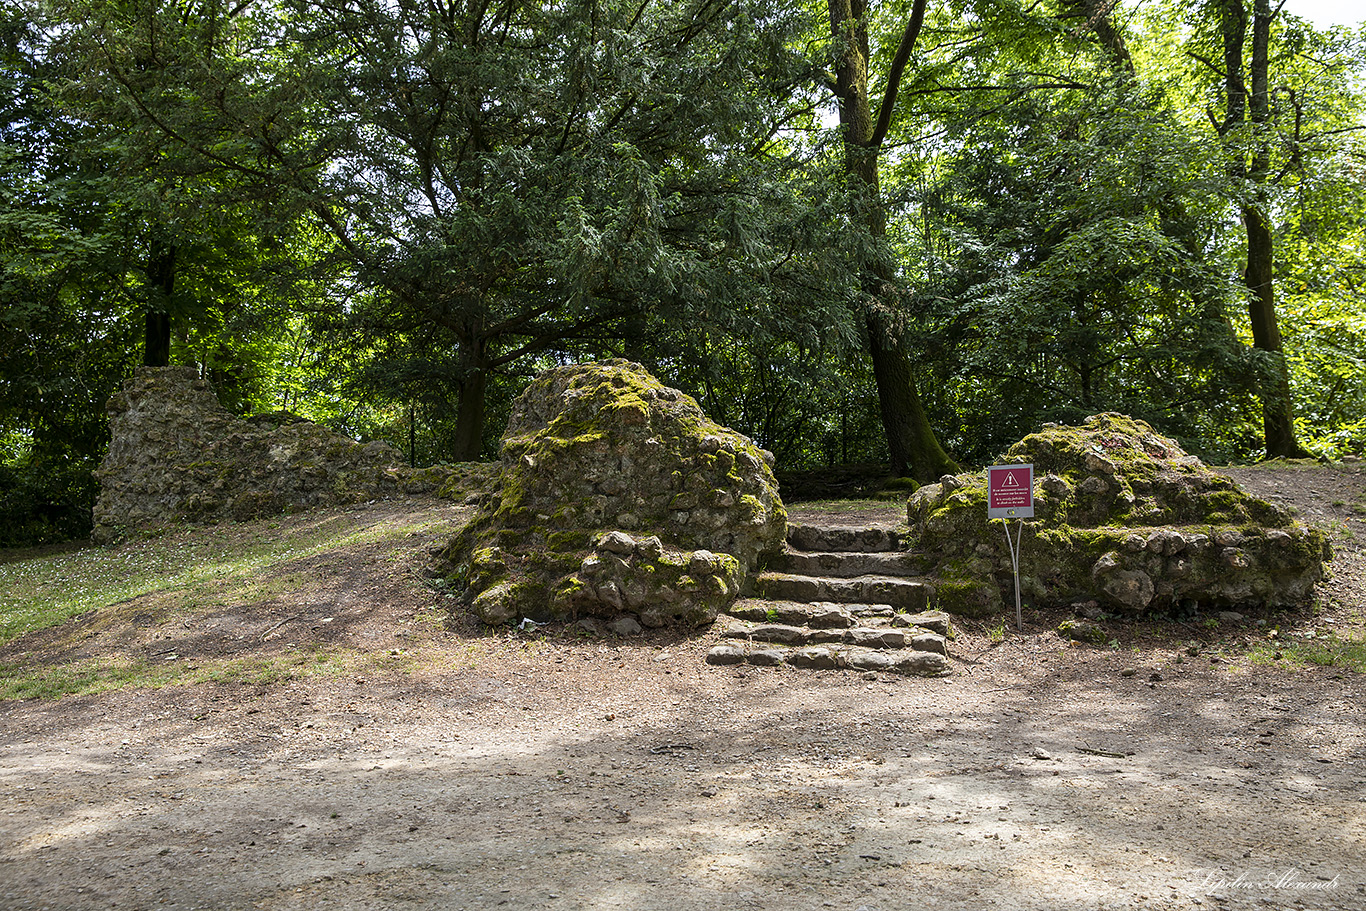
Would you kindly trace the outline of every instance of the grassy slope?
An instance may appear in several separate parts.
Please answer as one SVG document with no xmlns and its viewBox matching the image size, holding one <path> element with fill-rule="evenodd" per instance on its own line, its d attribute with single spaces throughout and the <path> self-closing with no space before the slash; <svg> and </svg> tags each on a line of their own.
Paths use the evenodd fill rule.
<svg viewBox="0 0 1366 911">
<path fill-rule="evenodd" d="M 178 529 L 163 536 L 111 546 L 0 552 L 0 699 L 52 697 L 132 685 L 160 685 L 222 679 L 270 680 L 301 673 L 345 671 L 364 659 L 349 648 L 325 647 L 181 662 L 176 655 L 147 657 L 134 654 L 132 649 L 101 649 L 102 653 L 54 661 L 25 647 L 43 630 L 60 639 L 63 625 L 84 621 L 81 636 L 93 637 L 113 626 L 151 623 L 162 626 L 183 624 L 207 610 L 233 603 L 254 603 L 299 592 L 317 581 L 292 570 L 309 557 L 358 545 L 392 543 L 395 556 L 412 549 L 411 536 L 445 524 L 447 519 L 424 512 L 376 523 L 349 511 L 334 511 L 278 520 Z"/>
</svg>

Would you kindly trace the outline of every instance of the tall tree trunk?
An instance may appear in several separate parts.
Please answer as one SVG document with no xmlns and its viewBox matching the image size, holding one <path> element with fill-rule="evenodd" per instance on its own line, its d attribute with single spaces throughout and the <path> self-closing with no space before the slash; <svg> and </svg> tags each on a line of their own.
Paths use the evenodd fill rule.
<svg viewBox="0 0 1366 911">
<path fill-rule="evenodd" d="M 937 440 L 919 397 L 910 362 L 904 351 L 878 323 L 876 314 L 868 313 L 869 351 L 878 390 L 881 415 L 892 454 L 893 469 L 900 475 L 914 477 L 923 484 L 932 481 L 945 474 L 956 473 L 959 469 L 943 450 Z"/>
<path fill-rule="evenodd" d="M 143 365 L 154 367 L 162 367 L 169 366 L 170 356 L 170 342 L 171 326 L 169 314 L 163 311 L 147 310 L 145 324 L 144 356 Z"/>
<path fill-rule="evenodd" d="M 1273 281 L 1273 237 L 1264 210 L 1249 206 L 1243 213 L 1248 237 L 1248 257 L 1245 278 L 1249 291 L 1249 313 L 1255 347 L 1270 354 L 1273 378 L 1261 392 L 1266 449 L 1269 457 L 1302 457 L 1309 454 L 1296 441 L 1293 424 L 1293 404 L 1290 393 L 1288 373 L 1276 314 Z M 1268 179 L 1270 168 L 1270 148 L 1264 131 L 1270 120 L 1269 58 L 1270 30 L 1273 17 L 1269 0 L 1254 0 L 1252 56 L 1250 63 L 1250 82 L 1249 107 L 1250 119 L 1258 131 L 1250 177 L 1260 187 Z"/>
<path fill-rule="evenodd" d="M 1220 133 L 1235 144 L 1230 159 L 1230 175 L 1248 182 L 1245 192 L 1250 200 L 1242 205 L 1241 213 L 1247 237 L 1247 258 L 1244 273 L 1254 348 L 1267 353 L 1271 368 L 1271 378 L 1258 390 L 1262 405 L 1265 448 L 1268 457 L 1302 457 L 1308 454 L 1296 440 L 1293 423 L 1293 405 L 1275 306 L 1274 289 L 1274 242 L 1271 227 L 1258 199 L 1270 172 L 1270 151 L 1264 131 L 1270 119 L 1269 61 L 1270 27 L 1274 17 L 1268 0 L 1253 0 L 1251 57 L 1246 66 L 1250 85 L 1244 80 L 1244 54 L 1248 16 L 1242 0 L 1220 0 L 1220 22 L 1224 48 L 1226 112 Z M 1237 147 L 1243 141 L 1238 128 L 1249 120 L 1256 133 L 1252 138 L 1250 161 Z"/>
<path fill-rule="evenodd" d="M 144 366 L 167 367 L 170 361 L 171 319 L 169 311 L 169 302 L 174 290 L 175 266 L 177 254 L 177 247 L 153 237 L 150 246 L 147 272 L 145 333 L 144 344 Z"/>
<path fill-rule="evenodd" d="M 916 39 L 924 12 L 925 0 L 917 0 L 888 77 L 888 88 L 875 124 L 868 86 L 869 47 L 866 0 L 827 0 L 832 34 L 841 47 L 835 79 L 843 131 L 844 167 L 855 223 L 867 231 L 876 246 L 881 247 L 886 235 L 886 213 L 879 186 L 880 150 L 890 120 L 900 75 Z M 894 321 L 889 318 L 896 278 L 884 251 L 878 250 L 872 262 L 861 264 L 865 296 L 870 301 L 863 317 L 893 471 L 926 483 L 959 468 L 941 447 L 925 413 L 916 388 L 912 366 Z"/>
<path fill-rule="evenodd" d="M 409 406 L 408 425 L 409 463 L 411 468 L 416 468 L 415 451 L 415 441 L 416 433 L 415 429 L 416 415 L 415 402 L 410 399 Z"/>
<path fill-rule="evenodd" d="M 1288 377 L 1274 301 L 1273 276 L 1273 241 L 1270 228 L 1261 212 L 1251 207 L 1244 209 L 1243 216 L 1248 238 L 1248 256 L 1245 278 L 1249 291 L 1249 311 L 1254 347 L 1269 354 L 1272 376 L 1261 390 L 1265 442 L 1268 457 L 1303 457 L 1309 454 L 1297 443 L 1293 425 L 1293 409 Z"/>
<path fill-rule="evenodd" d="M 486 341 L 474 330 L 460 340 L 461 377 L 458 398 L 456 427 L 451 456 L 454 461 L 476 461 L 481 457 L 488 372 L 486 361 Z"/>
</svg>

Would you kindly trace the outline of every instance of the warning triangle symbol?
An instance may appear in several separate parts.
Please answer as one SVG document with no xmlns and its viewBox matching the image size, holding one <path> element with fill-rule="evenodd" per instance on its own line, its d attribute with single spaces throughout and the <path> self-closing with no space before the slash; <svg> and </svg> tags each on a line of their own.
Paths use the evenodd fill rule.
<svg viewBox="0 0 1366 911">
<path fill-rule="evenodd" d="M 1018 487 L 1019 485 L 1016 479 L 1014 472 L 1007 472 L 1006 477 L 1001 486 L 1004 487 Z"/>
</svg>

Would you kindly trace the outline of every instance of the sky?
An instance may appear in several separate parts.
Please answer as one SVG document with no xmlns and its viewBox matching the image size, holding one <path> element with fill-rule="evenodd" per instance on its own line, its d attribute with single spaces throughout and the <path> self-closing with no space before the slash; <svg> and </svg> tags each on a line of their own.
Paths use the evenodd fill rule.
<svg viewBox="0 0 1366 911">
<path fill-rule="evenodd" d="M 1309 20 L 1319 27 L 1334 25 L 1354 25 L 1366 20 L 1366 6 L 1359 0 L 1286 0 L 1284 9 L 1296 15 Z"/>
</svg>

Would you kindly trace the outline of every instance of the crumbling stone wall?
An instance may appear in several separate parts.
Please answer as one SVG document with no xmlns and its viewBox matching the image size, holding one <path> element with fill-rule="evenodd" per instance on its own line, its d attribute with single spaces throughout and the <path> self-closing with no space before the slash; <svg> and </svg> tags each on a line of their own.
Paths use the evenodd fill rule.
<svg viewBox="0 0 1366 911">
<path fill-rule="evenodd" d="M 787 521 L 771 469 L 772 456 L 740 434 L 712 422 L 692 398 L 659 382 L 637 363 L 613 360 L 558 368 L 540 375 L 516 402 L 502 443 L 500 488 L 443 554 L 444 568 L 465 605 L 486 622 L 495 624 L 526 616 L 536 620 L 631 616 L 648 627 L 707 624 L 737 596 L 741 583 L 762 554 L 780 551 Z"/>
<path fill-rule="evenodd" d="M 338 505 L 409 494 L 436 493 L 461 500 L 488 483 L 494 468 L 475 464 L 414 470 L 402 466 L 402 455 L 382 441 L 362 444 L 313 423 L 278 414 L 247 421 L 226 411 L 194 367 L 140 368 L 107 405 L 111 423 L 111 446 L 97 474 L 102 489 L 94 510 L 94 540 L 105 542 L 179 521 L 209 522 L 225 518 L 243 519 L 301 509 Z"/>
<path fill-rule="evenodd" d="M 1088 418 L 1081 427 L 1048 426 L 1011 447 L 1001 461 L 1034 464 L 1036 516 L 1025 531 L 1021 552 L 1021 596 L 1039 605 L 1095 600 L 1109 610 L 1131 614 L 1179 607 L 1288 606 L 1307 602 L 1331 555 L 1325 534 L 1296 524 L 1284 510 L 1244 493 L 1230 477 L 1216 473 L 1144 422 L 1109 412 Z M 1013 601 L 1011 566 L 1001 525 L 986 519 L 986 481 L 984 472 L 946 477 L 917 491 L 908 501 L 909 549 L 921 555 L 927 572 L 934 577 L 942 609 L 979 616 L 1002 610 L 1007 596 Z"/>
</svg>

